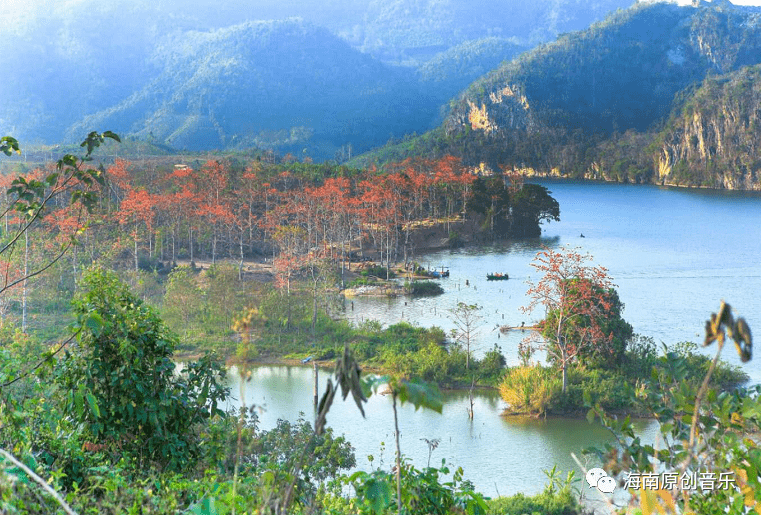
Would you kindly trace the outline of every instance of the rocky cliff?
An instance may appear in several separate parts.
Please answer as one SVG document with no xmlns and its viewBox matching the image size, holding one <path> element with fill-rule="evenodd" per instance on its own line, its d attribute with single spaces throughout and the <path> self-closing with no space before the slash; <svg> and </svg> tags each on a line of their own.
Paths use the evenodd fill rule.
<svg viewBox="0 0 761 515">
<path fill-rule="evenodd" d="M 640 4 L 614 14 L 584 31 L 564 35 L 555 42 L 533 49 L 481 78 L 450 103 L 448 115 L 439 131 L 405 144 L 409 153 L 454 153 L 473 166 L 487 166 L 494 170 L 505 165 L 539 174 L 625 181 L 758 190 L 759 151 L 758 66 L 761 61 L 761 13 L 758 8 L 745 8 L 722 2 L 691 7 L 664 3 Z M 398 156 L 405 152 L 386 152 Z"/>
<path fill-rule="evenodd" d="M 664 184 L 717 187 L 732 189 L 761 189 L 761 66 L 752 66 L 723 76 L 707 78 L 672 119 L 657 140 L 652 158 L 657 172 L 655 180 Z"/>
</svg>

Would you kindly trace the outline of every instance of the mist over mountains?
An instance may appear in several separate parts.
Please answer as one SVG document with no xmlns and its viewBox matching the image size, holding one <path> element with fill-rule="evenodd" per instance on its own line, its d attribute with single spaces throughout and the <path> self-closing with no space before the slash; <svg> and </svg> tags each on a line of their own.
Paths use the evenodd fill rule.
<svg viewBox="0 0 761 515">
<path fill-rule="evenodd" d="M 473 80 L 522 51 L 557 34 L 589 25 L 612 9 L 628 6 L 632 0 L 614 0 L 591 2 L 548 0 L 526 4 L 513 0 L 499 4 L 453 0 L 347 1 L 286 3 L 272 1 L 211 3 L 206 1 L 172 2 L 165 0 L 98 3 L 92 0 L 66 0 L 58 2 L 43 1 L 4 15 L 7 29 L 0 33 L 0 51 L 16 64 L 6 69 L 0 87 L 0 129 L 26 142 L 51 143 L 78 141 L 86 131 L 109 129 L 146 138 L 182 149 L 211 149 L 255 145 L 322 158 L 333 158 L 337 150 L 359 152 L 414 132 L 423 132 L 441 122 L 441 106 Z"/>
</svg>

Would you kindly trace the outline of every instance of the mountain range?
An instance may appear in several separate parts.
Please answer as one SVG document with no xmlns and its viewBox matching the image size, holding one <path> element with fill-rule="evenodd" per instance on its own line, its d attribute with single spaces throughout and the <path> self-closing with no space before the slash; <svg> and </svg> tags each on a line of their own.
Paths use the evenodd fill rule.
<svg viewBox="0 0 761 515">
<path fill-rule="evenodd" d="M 86 131 L 107 129 L 188 150 L 261 146 L 321 159 L 352 155 L 433 127 L 442 121 L 442 106 L 475 79 L 532 46 L 600 19 L 610 10 L 630 4 L 632 0 L 540 0 L 529 5 L 513 0 L 498 3 L 458 0 L 394 0 L 390 2 L 337 0 L 290 2 L 232 0 L 223 4 L 195 0 L 179 3 L 168 0 L 116 0 L 106 3 L 93 0 L 39 0 L 40 7 L 4 13 L 4 30 L 0 35 L 0 51 L 16 65 L 7 68 L 0 86 L 0 130 L 23 141 L 49 144 L 78 141 Z"/>
<path fill-rule="evenodd" d="M 616 13 L 585 30 L 563 35 L 553 42 L 538 47 L 484 75 L 451 102 L 443 124 L 418 138 L 368 154 L 354 164 L 400 159 L 412 155 L 438 155 L 449 152 L 461 156 L 468 165 L 495 170 L 506 166 L 533 175 L 550 175 L 693 186 L 759 189 L 760 163 L 755 142 L 761 135 L 758 70 L 761 59 L 761 13 L 758 8 L 738 7 L 726 2 L 703 3 L 696 7 L 661 3 L 640 4 Z"/>
</svg>

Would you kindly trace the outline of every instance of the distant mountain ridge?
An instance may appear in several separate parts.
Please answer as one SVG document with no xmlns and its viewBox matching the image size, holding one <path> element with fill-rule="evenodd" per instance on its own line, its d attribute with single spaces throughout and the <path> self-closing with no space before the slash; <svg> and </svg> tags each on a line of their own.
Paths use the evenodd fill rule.
<svg viewBox="0 0 761 515">
<path fill-rule="evenodd" d="M 562 36 L 555 42 L 538 47 L 478 79 L 451 103 L 445 122 L 436 130 L 396 148 L 387 148 L 369 156 L 364 160 L 400 158 L 412 154 L 456 153 L 473 166 L 485 165 L 496 170 L 500 164 L 525 170 L 529 173 L 698 186 L 760 189 L 757 146 L 718 143 L 740 137 L 744 141 L 761 137 L 761 124 L 746 122 L 759 117 L 754 73 L 745 68 L 761 63 L 761 14 L 758 9 L 743 8 L 726 4 L 703 4 L 698 8 L 656 3 L 642 4 L 615 13 L 586 30 Z M 744 123 L 742 131 L 721 117 L 728 111 Z M 747 163 L 742 173 L 718 168 L 739 162 Z M 685 146 L 713 140 L 714 146 L 703 143 L 700 152 L 689 151 Z M 726 90 L 733 84 L 744 84 L 742 95 Z M 702 122 L 690 125 L 687 116 L 699 117 Z M 716 75 L 724 75 L 723 79 L 709 80 Z"/>
<path fill-rule="evenodd" d="M 345 143 L 361 144 L 361 137 L 371 144 L 382 144 L 393 133 L 410 126 L 419 130 L 427 126 L 414 124 L 423 116 L 420 110 L 424 103 L 412 75 L 389 67 L 351 48 L 347 43 L 323 29 L 296 19 L 270 22 L 250 22 L 209 32 L 187 32 L 177 35 L 155 51 L 154 59 L 161 72 L 147 85 L 116 106 L 86 117 L 67 132 L 71 138 L 91 126 L 109 126 L 115 130 L 165 142 L 180 149 L 192 150 L 255 146 L 295 148 L 302 145 L 312 156 L 314 142 L 335 146 Z M 372 137 L 368 117 L 375 123 L 384 122 L 382 142 Z M 387 110 L 403 113 L 398 117 L 383 116 Z"/>
<path fill-rule="evenodd" d="M 553 39 L 561 33 L 583 29 L 616 9 L 627 8 L 633 4 L 633 0 L 535 0 L 531 2 L 520 0 L 503 0 L 497 3 L 490 0 L 372 0 L 368 4 L 363 21 L 349 29 L 343 29 L 338 32 L 358 48 L 388 62 L 419 65 L 433 58 L 439 53 L 466 42 L 490 37 L 508 40 L 528 48 Z"/>
<path fill-rule="evenodd" d="M 256 145 L 319 159 L 349 156 L 437 125 L 442 120 L 441 107 L 477 77 L 539 41 L 602 17 L 609 9 L 629 5 L 632 0 L 539 0 L 530 4 L 509 0 L 497 6 L 482 0 L 328 0 L 285 3 L 274 0 L 230 0 L 221 4 L 204 0 L 186 0 L 179 9 L 170 0 L 58 0 L 35 12 L 34 5 L 3 15 L 10 24 L 0 34 L 0 52 L 14 61 L 0 82 L 0 131 L 30 143 L 79 142 L 85 130 L 108 128 L 186 149 L 213 149 Z M 240 22 L 247 19 L 282 18 L 290 13 L 303 16 L 303 21 Z"/>
</svg>

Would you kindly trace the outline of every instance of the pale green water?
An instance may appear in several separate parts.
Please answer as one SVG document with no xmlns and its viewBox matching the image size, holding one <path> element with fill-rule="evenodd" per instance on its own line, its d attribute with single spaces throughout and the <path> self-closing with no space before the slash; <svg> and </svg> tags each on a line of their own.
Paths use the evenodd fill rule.
<svg viewBox="0 0 761 515">
<path fill-rule="evenodd" d="M 610 441 L 610 435 L 599 426 L 589 424 L 584 420 L 552 419 L 542 420 L 500 416 L 505 406 L 495 391 L 481 391 L 476 396 L 474 421 L 468 418 L 466 410 L 468 403 L 467 392 L 445 392 L 445 406 L 442 414 L 405 405 L 400 410 L 401 450 L 420 468 L 425 467 L 428 459 L 428 446 L 422 439 L 440 439 L 440 446 L 432 453 L 431 464 L 438 466 L 443 458 L 451 465 L 463 467 L 466 479 L 473 481 L 479 491 L 489 495 L 538 492 L 545 486 L 546 478 L 543 471 L 556 466 L 565 471 L 578 469 L 569 454 L 573 451 L 580 459 L 583 448 Z M 313 397 L 313 370 L 309 367 L 268 366 L 255 368 L 250 382 L 245 383 L 245 401 L 248 406 L 254 404 L 261 407 L 260 420 L 262 429 L 273 428 L 279 418 L 295 421 L 301 415 L 312 423 L 314 418 Z M 374 455 L 376 467 L 382 458 L 385 467 L 391 468 L 394 458 L 394 424 L 390 396 L 373 395 L 365 408 L 367 418 L 362 417 L 351 399 L 344 402 L 337 398 L 328 416 L 328 423 L 337 435 L 344 434 L 355 448 L 359 469 L 370 470 L 367 455 Z M 230 383 L 236 406 L 240 404 L 240 381 L 233 366 Z M 653 423 L 643 422 L 640 426 L 645 434 L 652 434 Z M 324 391 L 328 373 L 320 371 L 320 392 Z M 384 441 L 385 451 L 380 450 Z"/>
</svg>

